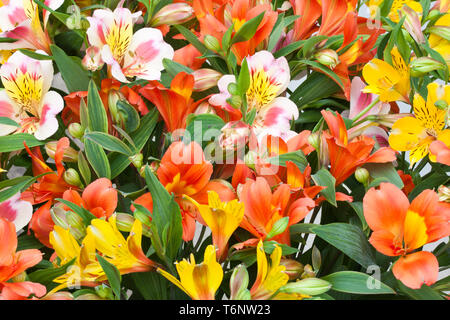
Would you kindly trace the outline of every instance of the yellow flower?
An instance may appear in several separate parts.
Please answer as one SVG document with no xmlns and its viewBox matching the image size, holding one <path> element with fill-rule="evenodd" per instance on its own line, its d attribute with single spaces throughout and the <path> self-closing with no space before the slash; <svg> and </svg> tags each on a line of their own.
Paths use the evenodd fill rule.
<svg viewBox="0 0 450 320">
<path fill-rule="evenodd" d="M 214 245 L 209 245 L 206 249 L 204 255 L 204 260 L 201 264 L 196 264 L 193 254 L 190 257 L 190 262 L 184 259 L 176 264 L 177 271 L 180 278 L 179 280 L 169 273 L 159 268 L 156 270 L 170 281 L 176 285 L 194 300 L 214 300 L 215 294 L 221 283 L 223 278 L 223 271 L 220 265 L 216 260 L 216 255 Z"/>
<path fill-rule="evenodd" d="M 199 210 L 201 216 L 212 232 L 213 243 L 218 250 L 217 253 L 217 259 L 221 260 L 226 251 L 226 247 L 229 239 L 235 230 L 239 227 L 244 215 L 244 204 L 237 201 L 236 199 L 229 202 L 223 202 L 221 201 L 216 191 L 208 191 L 208 205 L 200 205 L 194 200 L 188 197 L 187 198 L 196 205 Z"/>
<path fill-rule="evenodd" d="M 271 298 L 278 290 L 280 288 L 288 282 L 289 276 L 284 272 L 286 267 L 280 264 L 282 251 L 281 247 L 276 246 L 271 255 L 271 263 L 269 267 L 263 247 L 263 243 L 261 240 L 257 247 L 257 277 L 250 291 L 252 300 L 265 300 Z"/>
<path fill-rule="evenodd" d="M 435 103 L 442 103 L 450 106 L 450 85 L 442 86 L 435 83 L 430 83 L 427 87 L 428 91 L 427 102 L 419 94 L 415 94 L 413 103 L 414 113 L 415 117 L 408 117 L 402 118 L 394 123 L 389 139 L 389 144 L 394 150 L 401 151 L 410 151 L 409 157 L 411 166 L 415 163 L 429 154 L 429 147 L 431 143 L 436 140 L 440 140 L 448 146 L 450 145 L 450 129 L 444 129 L 446 114 L 446 110 L 441 109 L 436 107 Z M 436 159 L 430 153 L 430 160 L 434 161 Z"/>
<path fill-rule="evenodd" d="M 421 15 L 423 10 L 421 5 L 418 1 L 410 0 L 394 0 L 388 16 L 392 21 L 398 23 L 400 19 L 399 14 L 399 9 L 400 11 L 403 7 L 405 5 Z"/>
<path fill-rule="evenodd" d="M 444 38 L 433 32 L 429 35 L 429 44 L 431 48 L 439 53 L 443 57 L 446 62 L 448 67 L 450 68 L 450 41 Z M 448 28 L 450 25 L 450 14 L 445 14 L 437 20 L 433 27 L 435 29 L 443 28 Z"/>
<path fill-rule="evenodd" d="M 95 242 L 95 247 L 103 256 L 106 260 L 117 267 L 121 274 L 133 272 L 139 272 L 148 271 L 155 267 L 155 263 L 146 257 L 141 248 L 142 228 L 142 223 L 137 218 L 134 222 L 127 241 L 117 228 L 115 213 L 109 218 L 108 222 L 101 219 L 95 219 L 91 221 L 91 225 L 87 229 L 87 236 L 91 236 Z"/>
<path fill-rule="evenodd" d="M 95 243 L 93 238 L 89 236 L 86 236 L 83 241 L 81 247 L 70 232 L 70 229 L 64 229 L 57 225 L 55 225 L 54 229 L 50 234 L 49 239 L 51 244 L 60 260 L 59 267 L 69 262 L 75 258 L 75 260 L 73 264 L 67 268 L 66 273 L 53 280 L 56 283 L 60 283 L 60 285 L 53 289 L 51 293 L 56 292 L 64 288 L 76 285 L 95 285 L 99 276 L 104 275 L 102 268 L 96 260 L 95 255 Z"/>
<path fill-rule="evenodd" d="M 372 60 L 364 66 L 362 73 L 365 80 L 368 84 L 363 90 L 363 92 L 377 94 L 382 102 L 388 102 L 400 100 L 402 101 L 409 102 L 410 82 L 410 71 L 404 60 L 400 54 L 397 47 L 393 47 L 391 53 L 393 66 L 382 60 L 376 59 Z"/>
</svg>

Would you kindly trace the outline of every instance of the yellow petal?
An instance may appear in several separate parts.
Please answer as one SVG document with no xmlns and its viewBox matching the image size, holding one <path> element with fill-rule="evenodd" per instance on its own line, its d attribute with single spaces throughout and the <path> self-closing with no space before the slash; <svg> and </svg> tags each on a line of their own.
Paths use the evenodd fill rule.
<svg viewBox="0 0 450 320">
<path fill-rule="evenodd" d="M 425 129 L 422 125 L 421 121 L 413 117 L 405 117 L 396 121 L 393 126 L 389 138 L 389 144 L 394 150 L 401 151 L 408 151 L 413 149 L 417 147 L 421 140 L 426 136 Z"/>
<path fill-rule="evenodd" d="M 55 225 L 54 230 L 50 233 L 49 238 L 50 243 L 53 247 L 57 255 L 61 260 L 61 264 L 64 264 L 68 262 L 78 255 L 80 251 L 80 247 L 75 239 L 71 234 L 69 229 L 64 229 L 57 225 Z"/>
<path fill-rule="evenodd" d="M 422 246 L 427 243 L 428 236 L 427 235 L 427 227 L 425 223 L 425 218 L 421 216 L 417 213 L 413 211 L 409 210 L 408 211 L 405 218 L 404 227 L 404 242 L 408 252 L 409 252 Z"/>
</svg>

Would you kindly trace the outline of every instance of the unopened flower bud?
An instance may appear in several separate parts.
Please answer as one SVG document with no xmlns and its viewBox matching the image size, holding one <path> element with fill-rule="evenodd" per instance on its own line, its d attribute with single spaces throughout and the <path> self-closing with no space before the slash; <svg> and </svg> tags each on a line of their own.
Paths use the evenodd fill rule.
<svg viewBox="0 0 450 320">
<path fill-rule="evenodd" d="M 284 232 L 286 229 L 288 225 L 289 221 L 289 217 L 284 217 L 278 220 L 274 223 L 272 228 L 265 238 L 270 239 Z"/>
<path fill-rule="evenodd" d="M 403 26 L 408 32 L 415 41 L 420 44 L 424 44 L 425 42 L 425 38 L 422 32 L 421 27 L 421 23 L 420 18 L 416 11 L 415 11 L 406 5 L 405 5 L 400 9 L 399 14 L 400 18 L 402 18 L 406 15 Z"/>
<path fill-rule="evenodd" d="M 71 234 L 77 239 L 83 239 L 86 234 L 86 227 L 82 218 L 76 213 L 72 211 L 67 211 L 66 214 L 66 218 L 69 225 Z"/>
<path fill-rule="evenodd" d="M 394 114 L 384 114 L 368 115 L 366 119 L 370 121 L 375 122 L 386 127 L 391 128 L 393 128 L 392 127 L 396 121 L 404 117 L 412 116 L 412 114 L 408 113 L 396 113 Z"/>
<path fill-rule="evenodd" d="M 431 10 L 430 10 L 427 16 L 426 20 L 432 20 L 439 16 L 440 15 L 440 11 L 435 9 Z"/>
<path fill-rule="evenodd" d="M 27 273 L 24 271 L 15 276 L 11 279 L 14 282 L 22 282 L 26 281 L 26 279 Z"/>
<path fill-rule="evenodd" d="M 213 51 L 215 52 L 219 52 L 221 49 L 220 43 L 219 43 L 218 39 L 213 36 L 209 35 L 205 35 L 204 40 L 204 44 L 208 49 Z"/>
<path fill-rule="evenodd" d="M 63 157 L 63 162 L 77 162 L 78 160 L 78 152 L 70 146 L 64 150 Z M 56 149 L 57 151 L 57 145 L 58 141 L 51 141 L 45 144 L 45 150 L 47 154 L 50 158 L 55 159 Z"/>
<path fill-rule="evenodd" d="M 420 77 L 428 73 L 436 70 L 440 70 L 445 68 L 444 64 L 438 61 L 428 57 L 421 57 L 414 59 L 410 64 L 410 72 L 413 77 Z"/>
<path fill-rule="evenodd" d="M 153 18 L 151 25 L 155 27 L 165 24 L 168 25 L 174 25 L 181 24 L 191 19 L 193 15 L 194 11 L 192 7 L 186 3 L 173 3 L 164 6 L 161 10 L 159 10 Z"/>
<path fill-rule="evenodd" d="M 134 224 L 135 219 L 132 215 L 125 213 L 116 213 L 116 222 L 117 228 L 121 231 L 126 232 L 130 232 L 132 228 L 133 222 Z"/>
<path fill-rule="evenodd" d="M 101 298 L 106 299 L 113 300 L 114 298 L 113 292 L 111 288 L 104 284 L 103 284 L 96 287 L 95 286 L 95 291 L 97 295 Z"/>
<path fill-rule="evenodd" d="M 360 167 L 356 169 L 355 173 L 355 177 L 357 181 L 366 186 L 370 178 L 370 174 L 367 169 Z"/>
<path fill-rule="evenodd" d="M 150 219 L 148 215 L 144 212 L 143 212 L 137 208 L 136 209 L 133 214 L 134 214 L 134 218 L 138 219 L 143 225 L 150 226 Z"/>
<path fill-rule="evenodd" d="M 209 102 L 203 101 L 196 109 L 194 112 L 195 115 L 204 114 L 216 114 L 216 113 L 215 109 L 208 103 Z"/>
<path fill-rule="evenodd" d="M 286 268 L 284 272 L 288 275 L 290 280 L 294 280 L 298 278 L 303 272 L 304 268 L 303 264 L 298 261 L 292 259 L 282 258 L 280 261 L 280 265 L 282 265 Z"/>
<path fill-rule="evenodd" d="M 74 300 L 106 300 L 98 295 L 91 293 L 88 293 L 80 295 Z"/>
<path fill-rule="evenodd" d="M 332 69 L 334 69 L 339 62 L 339 57 L 337 53 L 334 50 L 330 49 L 324 49 L 315 54 L 315 59 L 316 57 L 317 61 L 324 65 L 328 66 Z"/>
<path fill-rule="evenodd" d="M 232 95 L 237 95 L 239 94 L 237 84 L 233 82 L 232 82 L 228 84 L 227 88 L 228 92 Z"/>
<path fill-rule="evenodd" d="M 250 300 L 251 296 L 248 289 L 249 277 L 247 270 L 244 264 L 240 264 L 234 268 L 233 272 L 230 279 L 230 300 Z"/>
<path fill-rule="evenodd" d="M 446 203 L 450 202 L 450 188 L 446 186 L 442 185 L 438 188 L 438 191 L 439 201 L 448 202 Z"/>
<path fill-rule="evenodd" d="M 129 157 L 129 159 L 137 169 L 140 169 L 142 167 L 143 159 L 143 155 L 140 153 Z"/>
<path fill-rule="evenodd" d="M 70 168 L 66 170 L 63 175 L 64 181 L 71 185 L 81 187 L 82 185 L 82 183 L 80 177 L 78 173 L 75 169 L 71 168 Z"/>
<path fill-rule="evenodd" d="M 446 110 L 449 106 L 445 100 L 437 100 L 434 104 L 437 108 L 442 110 Z"/>
<path fill-rule="evenodd" d="M 50 214 L 54 223 L 60 227 L 64 229 L 68 229 L 70 227 L 68 222 L 67 221 L 66 212 L 62 207 L 62 205 L 56 205 L 51 209 L 50 210 Z"/>
<path fill-rule="evenodd" d="M 331 284 L 324 280 L 317 278 L 307 278 L 295 282 L 291 282 L 286 284 L 280 288 L 280 292 L 300 294 L 306 295 L 310 296 L 317 295 L 327 292 L 331 288 Z"/>
<path fill-rule="evenodd" d="M 227 123 L 221 130 L 222 134 L 219 136 L 218 141 L 222 149 L 231 150 L 241 149 L 244 148 L 248 141 L 250 130 L 248 125 L 241 121 L 233 121 Z"/>
<path fill-rule="evenodd" d="M 80 139 L 84 136 L 84 133 L 85 129 L 78 123 L 72 123 L 68 126 L 68 130 L 71 135 L 75 138 Z"/>
<path fill-rule="evenodd" d="M 450 39 L 450 26 L 436 25 L 434 26 L 429 28 L 428 30 L 432 33 L 444 39 Z"/>
<path fill-rule="evenodd" d="M 86 53 L 83 59 L 82 60 L 82 66 L 88 70 L 93 71 L 93 72 L 99 70 L 103 67 L 104 63 L 104 61 L 102 60 L 100 48 L 92 46 L 86 49 Z"/>
<path fill-rule="evenodd" d="M 111 90 L 108 95 L 108 106 L 112 119 L 115 124 L 120 124 L 121 121 L 118 109 L 117 108 L 117 103 L 122 97 L 119 92 L 115 90 Z"/>
<path fill-rule="evenodd" d="M 204 91 L 213 87 L 217 85 L 218 81 L 222 76 L 223 75 L 219 72 L 212 69 L 207 68 L 204 68 L 196 70 L 191 74 L 194 76 L 194 85 L 193 90 L 196 91 Z"/>
<path fill-rule="evenodd" d="M 308 138 L 308 142 L 314 149 L 319 150 L 320 146 L 320 136 L 318 132 L 313 132 L 315 133 L 311 133 Z"/>
<path fill-rule="evenodd" d="M 316 275 L 314 271 L 312 266 L 308 264 L 304 266 L 304 270 L 301 276 L 300 277 L 301 279 L 310 278 L 314 278 Z"/>
</svg>

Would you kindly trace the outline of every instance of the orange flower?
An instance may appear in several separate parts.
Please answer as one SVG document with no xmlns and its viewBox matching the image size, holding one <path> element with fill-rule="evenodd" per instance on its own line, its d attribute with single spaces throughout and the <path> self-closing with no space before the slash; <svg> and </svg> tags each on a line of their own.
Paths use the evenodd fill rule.
<svg viewBox="0 0 450 320">
<path fill-rule="evenodd" d="M 402 189 L 403 192 L 408 196 L 411 191 L 415 188 L 415 185 L 410 174 L 406 174 L 401 170 L 397 170 L 397 172 L 401 179 L 404 185 L 404 186 Z"/>
<path fill-rule="evenodd" d="M 433 141 L 430 145 L 430 154 L 436 157 L 436 162 L 442 163 L 448 166 L 450 166 L 450 148 L 443 142 L 439 140 L 435 140 L 437 141 Z"/>
<path fill-rule="evenodd" d="M 373 232 L 369 240 L 372 245 L 380 252 L 389 256 L 400 256 L 392 268 L 394 276 L 407 286 L 413 289 L 419 289 L 423 283 L 430 285 L 437 281 L 439 268 L 437 259 L 432 253 L 424 251 L 412 252 L 424 245 L 450 235 L 450 207 L 440 205 L 438 195 L 431 190 L 425 190 L 410 203 L 405 194 L 397 187 L 389 183 L 381 183 L 379 190 L 372 188 L 368 191 L 363 200 L 364 215 L 369 226 Z"/>
<path fill-rule="evenodd" d="M 35 211 L 29 224 L 29 229 L 33 230 L 34 235 L 41 243 L 50 248 L 52 247 L 49 241 L 49 236 L 50 232 L 54 230 L 54 222 L 52 219 L 50 211 L 53 201 L 51 200 L 42 205 L 38 210 Z"/>
<path fill-rule="evenodd" d="M 144 87 L 139 90 L 141 94 L 155 105 L 164 120 L 166 127 L 169 132 L 173 132 L 177 129 L 184 129 L 186 126 L 186 120 L 188 115 L 194 112 L 200 103 L 208 97 L 206 97 L 196 102 L 194 102 L 191 96 L 194 85 L 194 77 L 184 72 L 180 72 L 172 80 L 170 89 L 165 88 L 164 86 L 157 81 L 152 81 Z"/>
<path fill-rule="evenodd" d="M 330 166 L 330 172 L 336 179 L 336 185 L 339 185 L 355 172 L 356 169 L 366 163 L 381 163 L 396 161 L 395 151 L 388 147 L 384 147 L 379 149 L 372 154 L 370 154 L 374 148 L 375 142 L 372 138 L 365 136 L 359 136 L 349 142 L 347 131 L 344 121 L 339 113 L 335 117 L 331 111 L 322 110 L 321 112 L 329 128 L 329 132 L 324 132 L 323 134 L 327 143 L 328 147 Z"/>
<path fill-rule="evenodd" d="M 294 23 L 293 33 L 292 37 L 294 41 L 297 41 L 308 38 L 317 28 L 316 23 L 320 17 L 322 13 L 322 9 L 319 1 L 315 0 L 290 0 L 293 9 L 293 13 L 300 16 Z"/>
<path fill-rule="evenodd" d="M 1 242 L 0 251 L 0 300 L 19 300 L 26 299 L 32 294 L 39 297 L 44 295 L 46 292 L 46 287 L 38 283 L 26 282 L 9 282 L 7 281 L 19 275 L 29 268 L 34 266 L 42 260 L 42 253 L 36 249 L 29 249 L 16 252 L 17 246 L 17 238 L 14 224 L 0 217 L 0 238 Z"/>
<path fill-rule="evenodd" d="M 68 190 L 64 192 L 63 199 L 74 203 L 81 207 L 83 207 L 89 211 L 98 218 L 106 217 L 107 218 L 113 214 L 117 206 L 118 197 L 118 193 L 116 189 L 112 188 L 112 182 L 106 178 L 100 178 L 89 184 L 83 191 L 82 196 L 75 190 Z M 69 210 L 66 206 L 64 210 Z"/>
<path fill-rule="evenodd" d="M 162 185 L 166 188 L 168 192 L 174 194 L 175 198 L 181 209 L 183 229 L 183 241 L 189 241 L 193 239 L 195 232 L 195 221 L 196 219 L 201 223 L 205 224 L 198 211 L 194 205 L 188 200 L 183 199 L 183 195 L 187 195 L 201 204 L 208 204 L 208 191 L 216 191 L 222 201 L 229 201 L 235 199 L 235 194 L 228 185 L 220 180 L 210 181 L 213 170 L 212 164 L 206 160 L 201 146 L 197 142 L 192 142 L 187 145 L 180 141 L 171 144 L 161 160 L 160 166 L 157 171 L 157 176 Z M 146 193 L 134 201 L 142 205 L 152 212 L 153 202 L 150 193 Z"/>
<path fill-rule="evenodd" d="M 288 184 L 281 184 L 273 193 L 267 181 L 263 178 L 257 176 L 256 180 L 249 180 L 244 184 L 240 193 L 240 201 L 244 202 L 245 210 L 244 217 L 240 226 L 248 231 L 259 239 L 268 240 L 272 239 L 285 244 L 290 244 L 289 230 L 289 226 L 297 223 L 305 217 L 315 205 L 314 201 L 308 197 L 302 197 L 295 199 L 291 197 L 291 190 Z M 270 239 L 266 239 L 273 227 L 275 222 L 285 217 L 289 218 L 288 226 L 284 232 Z"/>
</svg>

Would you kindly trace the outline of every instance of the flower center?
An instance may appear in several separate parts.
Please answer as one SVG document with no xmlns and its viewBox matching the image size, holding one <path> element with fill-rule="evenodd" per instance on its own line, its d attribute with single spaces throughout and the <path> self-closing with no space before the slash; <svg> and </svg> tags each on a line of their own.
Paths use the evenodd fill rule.
<svg viewBox="0 0 450 320">
<path fill-rule="evenodd" d="M 117 20 L 107 34 L 105 39 L 107 44 L 110 48 L 113 56 L 116 61 L 121 64 L 126 52 L 127 52 L 129 46 L 132 38 L 133 32 L 131 23 L 124 23 L 121 21 L 117 22 Z"/>
<path fill-rule="evenodd" d="M 247 91 L 247 99 L 249 108 L 257 108 L 257 112 L 263 107 L 273 101 L 278 94 L 281 85 L 271 78 L 269 76 L 264 70 L 259 70 L 252 74 L 251 79 L 250 85 Z"/>
</svg>

